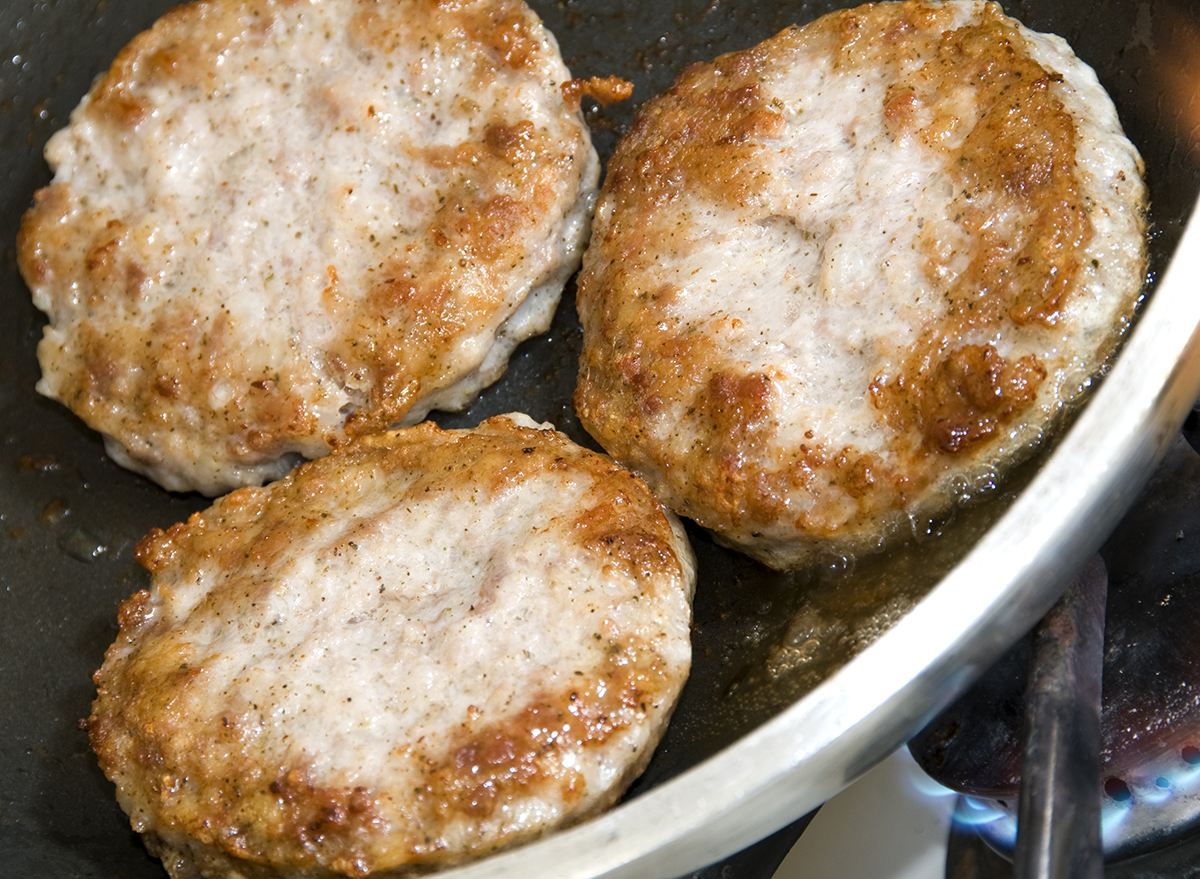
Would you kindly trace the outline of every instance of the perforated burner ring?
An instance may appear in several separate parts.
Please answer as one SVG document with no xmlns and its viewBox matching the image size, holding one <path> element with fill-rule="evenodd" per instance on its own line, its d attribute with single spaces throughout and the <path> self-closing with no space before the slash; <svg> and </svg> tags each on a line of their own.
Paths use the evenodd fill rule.
<svg viewBox="0 0 1200 879">
<path fill-rule="evenodd" d="M 1192 538 L 1200 532 L 1200 455 L 1180 436 L 1140 498 L 1101 550 L 1110 574 L 1104 656 L 1101 767 L 1101 826 L 1106 862 L 1128 860 L 1175 844 L 1183 837 L 1200 831 L 1200 646 L 1194 636 L 1200 623 L 1200 542 Z M 1017 644 L 963 697 L 909 743 L 911 751 L 929 775 L 963 796 L 955 817 L 958 825 L 970 825 L 993 848 L 1011 857 L 1016 839 L 1022 731 L 1031 648 L 1028 637 Z"/>
</svg>

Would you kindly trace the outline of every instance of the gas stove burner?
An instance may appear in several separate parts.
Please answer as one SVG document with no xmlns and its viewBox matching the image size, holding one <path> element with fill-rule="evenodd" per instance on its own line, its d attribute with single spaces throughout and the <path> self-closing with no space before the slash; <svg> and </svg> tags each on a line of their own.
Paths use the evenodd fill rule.
<svg viewBox="0 0 1200 879">
<path fill-rule="evenodd" d="M 1179 840 L 1193 834 L 1200 841 L 1200 645 L 1194 636 L 1200 621 L 1200 495 L 1200 455 L 1188 443 L 1195 438 L 1185 429 L 1138 500 L 1101 550 L 1109 575 L 1103 670 L 1101 773 L 1101 832 L 1106 862 L 1128 861 L 1177 846 Z M 1031 638 L 1018 642 L 972 689 L 909 743 L 914 757 L 932 778 L 963 795 L 954 816 L 957 827 L 1010 858 L 1015 849 L 1023 722 L 1031 656 Z"/>
<path fill-rule="evenodd" d="M 956 805 L 955 822 L 951 828 L 947 845 L 945 879 L 1014 879 L 1015 871 L 1013 864 L 999 853 L 972 827 L 958 822 L 959 810 L 967 809 L 967 815 L 974 810 L 967 797 L 960 797 Z M 1104 879 L 1200 879 L 1200 832 L 1185 835 L 1172 844 L 1138 857 L 1106 863 L 1104 870 Z"/>
<path fill-rule="evenodd" d="M 1178 751 L 1168 751 L 1122 773 L 1104 777 L 1101 813 L 1101 832 L 1107 859 L 1116 860 L 1138 856 L 1190 833 L 1200 825 L 1200 765 L 1196 762 L 1196 746 L 1186 745 Z M 1016 796 L 997 799 L 964 796 L 955 811 L 954 820 L 957 825 L 970 827 L 995 850 L 1009 854 L 1015 850 L 1017 832 Z"/>
</svg>

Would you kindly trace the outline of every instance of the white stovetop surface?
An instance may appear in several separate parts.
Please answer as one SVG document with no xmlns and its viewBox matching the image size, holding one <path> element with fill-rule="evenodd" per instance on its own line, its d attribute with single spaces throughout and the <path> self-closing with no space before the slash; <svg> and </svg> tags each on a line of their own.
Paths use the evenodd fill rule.
<svg viewBox="0 0 1200 879">
<path fill-rule="evenodd" d="M 775 879 L 944 879 L 946 848 L 955 795 L 938 786 L 919 769 L 906 748 L 902 748 L 824 806 L 776 872 Z"/>
</svg>

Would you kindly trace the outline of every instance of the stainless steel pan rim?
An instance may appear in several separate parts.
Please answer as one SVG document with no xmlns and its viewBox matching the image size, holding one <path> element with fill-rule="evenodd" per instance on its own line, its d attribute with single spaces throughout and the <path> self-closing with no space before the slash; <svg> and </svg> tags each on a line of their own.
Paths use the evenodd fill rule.
<svg viewBox="0 0 1200 879">
<path fill-rule="evenodd" d="M 1200 392 L 1200 220 L 1193 214 L 1169 267 L 1111 373 L 1029 487 L 973 550 L 902 620 L 847 665 L 786 711 L 712 758 L 598 819 L 525 847 L 443 875 L 450 879 L 550 876 L 575 879 L 632 877 L 670 879 L 721 859 L 814 809 L 901 745 L 1047 611 L 1090 553 L 1099 547 L 1144 482 Z"/>
</svg>

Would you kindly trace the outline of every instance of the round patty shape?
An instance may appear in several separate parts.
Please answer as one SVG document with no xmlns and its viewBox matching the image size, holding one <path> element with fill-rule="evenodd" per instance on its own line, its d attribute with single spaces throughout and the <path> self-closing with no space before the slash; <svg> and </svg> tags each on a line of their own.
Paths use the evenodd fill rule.
<svg viewBox="0 0 1200 879">
<path fill-rule="evenodd" d="M 789 568 L 878 549 L 906 528 L 982 487 L 1032 450 L 1065 404 L 1079 397 L 1110 356 L 1141 294 L 1146 261 L 1142 165 L 1094 74 L 1059 38 L 1031 33 L 992 4 L 968 1 L 883 3 L 841 11 L 686 71 L 670 90 L 645 105 L 609 165 L 577 294 L 585 342 L 575 403 L 584 424 L 610 454 L 642 475 L 664 503 L 770 566 Z"/>
<path fill-rule="evenodd" d="M 125 48 L 46 147 L 54 182 L 38 193 L 19 234 L 19 263 L 37 304 L 51 318 L 39 348 L 42 393 L 60 400 L 105 437 L 112 457 L 168 488 L 214 493 L 279 477 L 298 460 L 328 452 L 328 438 L 418 423 L 431 408 L 460 408 L 501 374 L 516 343 L 547 328 L 567 277 L 578 267 L 594 203 L 599 165 L 569 80 L 554 39 L 521 0 L 320 0 L 205 0 L 172 10 Z"/>
<path fill-rule="evenodd" d="M 694 562 L 681 526 L 634 474 L 523 416 L 499 416 L 470 431 L 442 431 L 432 423 L 356 439 L 265 488 L 242 488 L 165 532 L 155 530 L 139 545 L 139 558 L 153 573 L 150 589 L 131 596 L 120 609 L 120 632 L 96 675 L 99 691 L 88 724 L 92 746 L 135 827 L 176 877 L 361 875 L 457 863 L 581 819 L 611 805 L 649 760 L 687 675 Z"/>
</svg>

